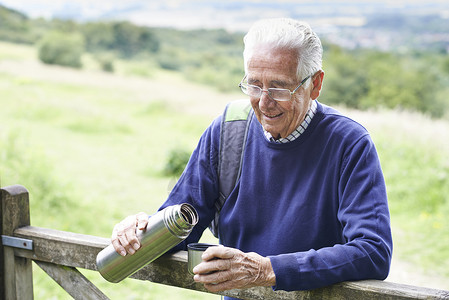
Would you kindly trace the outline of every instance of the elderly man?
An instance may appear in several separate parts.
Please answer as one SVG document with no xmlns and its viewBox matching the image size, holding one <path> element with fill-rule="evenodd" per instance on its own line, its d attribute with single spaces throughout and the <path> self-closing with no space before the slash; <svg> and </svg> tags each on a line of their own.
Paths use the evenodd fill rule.
<svg viewBox="0 0 449 300">
<path fill-rule="evenodd" d="M 220 213 L 219 226 L 219 241 L 225 247 L 210 247 L 203 256 L 203 262 L 194 269 L 194 280 L 203 284 L 210 292 L 257 286 L 271 286 L 277 290 L 307 290 L 349 280 L 374 279 L 385 279 L 389 271 L 392 249 L 392 243 L 385 183 L 374 144 L 365 128 L 331 108 L 317 101 L 323 82 L 321 41 L 307 24 L 289 19 L 270 19 L 257 22 L 245 36 L 244 62 L 245 76 L 240 84 L 242 91 L 248 96 L 256 118 L 249 125 L 239 181 L 227 198 Z M 199 213 L 199 222 L 185 242 L 176 246 L 174 250 L 186 249 L 188 243 L 197 242 L 214 217 L 216 200 L 219 196 L 217 168 L 219 153 L 221 116 L 209 126 L 202 136 L 181 178 L 161 208 L 180 203 L 191 203 Z M 120 222 L 114 229 L 112 241 L 117 253 L 132 254 L 140 247 L 135 235 L 136 227 L 145 228 L 148 216 L 142 213 Z"/>
</svg>

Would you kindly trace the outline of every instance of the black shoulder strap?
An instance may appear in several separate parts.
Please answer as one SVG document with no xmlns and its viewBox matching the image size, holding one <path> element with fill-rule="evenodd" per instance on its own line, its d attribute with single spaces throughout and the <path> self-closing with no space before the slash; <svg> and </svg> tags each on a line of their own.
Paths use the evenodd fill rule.
<svg viewBox="0 0 449 300">
<path fill-rule="evenodd" d="M 234 188 L 238 181 L 240 176 L 243 159 L 243 155 L 247 137 L 247 133 L 249 128 L 250 122 L 254 113 L 251 107 L 249 100 L 245 99 L 231 102 L 227 105 L 222 118 L 220 138 L 218 170 L 219 188 L 219 197 L 215 203 L 216 210 L 214 219 L 209 226 L 209 228 L 216 238 L 218 235 L 218 224 L 220 212 L 227 198 Z"/>
</svg>

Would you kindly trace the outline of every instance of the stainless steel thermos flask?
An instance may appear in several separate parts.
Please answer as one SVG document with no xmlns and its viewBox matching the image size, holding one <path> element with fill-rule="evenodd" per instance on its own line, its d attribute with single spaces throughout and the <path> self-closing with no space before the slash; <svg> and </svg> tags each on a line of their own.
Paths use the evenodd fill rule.
<svg viewBox="0 0 449 300">
<path fill-rule="evenodd" d="M 98 270 L 105 279 L 111 282 L 117 283 L 131 275 L 147 264 L 153 261 L 185 239 L 189 234 L 198 221 L 198 215 L 194 207 L 186 203 L 167 207 L 149 218 L 147 226 L 145 230 L 137 230 L 137 236 L 142 246 L 132 255 L 122 256 L 116 252 L 112 245 L 110 245 L 98 253 L 96 260 Z"/>
</svg>

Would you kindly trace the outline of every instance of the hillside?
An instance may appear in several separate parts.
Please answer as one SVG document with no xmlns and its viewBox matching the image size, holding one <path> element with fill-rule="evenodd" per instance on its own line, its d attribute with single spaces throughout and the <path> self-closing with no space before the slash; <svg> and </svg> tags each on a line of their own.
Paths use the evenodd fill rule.
<svg viewBox="0 0 449 300">
<path fill-rule="evenodd" d="M 326 103 L 360 109 L 367 109 L 384 107 L 422 112 L 435 118 L 449 118 L 449 69 L 447 23 L 442 14 L 417 16 L 413 15 L 377 14 L 367 15 L 363 24 L 355 28 L 343 25 L 326 32 L 320 32 L 321 26 L 315 27 L 323 41 L 326 78 L 321 99 Z M 222 92 L 234 93 L 238 83 L 244 75 L 242 66 L 243 34 L 220 29 L 177 30 L 172 28 L 148 27 L 120 19 L 95 19 L 88 22 L 77 22 L 71 19 L 56 19 L 26 18 L 18 12 L 8 9 L 2 9 L 3 18 L 0 23 L 0 40 L 37 46 L 39 60 L 46 63 L 81 68 L 91 67 L 80 60 L 85 53 L 99 69 L 114 73 L 123 60 L 134 65 L 127 72 L 150 77 L 152 70 L 161 69 L 178 72 L 190 81 L 210 86 Z M 224 5 L 222 10 L 228 10 L 228 6 Z"/>
<path fill-rule="evenodd" d="M 243 96 L 239 93 L 219 93 L 216 89 L 185 80 L 179 73 L 154 68 L 149 76 L 129 75 L 133 63 L 122 61 L 114 74 L 99 71 L 89 54 L 84 57 L 86 69 L 79 70 L 44 65 L 37 61 L 35 48 L 0 42 L 0 147 L 2 151 L 0 158 L 1 186 L 18 183 L 26 186 L 31 192 L 31 213 L 32 225 L 108 237 L 113 225 L 127 215 L 141 210 L 152 212 L 162 203 L 174 178 L 164 176 L 162 171 L 171 149 L 192 150 L 204 129 L 214 117 L 221 113 L 227 102 Z M 413 284 L 449 289 L 448 241 L 449 223 L 446 217 L 449 212 L 449 152 L 449 123 L 445 120 L 433 120 L 420 114 L 390 110 L 361 111 L 339 108 L 368 128 L 378 148 L 388 187 L 395 243 L 394 262 L 391 280 Z M 94 274 L 89 274 L 110 295 L 123 296 L 135 283 L 128 283 L 119 290 L 101 282 Z M 38 274 L 40 298 L 48 298 L 55 293 L 50 284 L 45 283 L 44 276 Z M 134 293 L 137 297 L 150 289 L 168 297 L 171 292 L 147 284 Z M 412 270 L 404 274 L 403 268 Z"/>
</svg>

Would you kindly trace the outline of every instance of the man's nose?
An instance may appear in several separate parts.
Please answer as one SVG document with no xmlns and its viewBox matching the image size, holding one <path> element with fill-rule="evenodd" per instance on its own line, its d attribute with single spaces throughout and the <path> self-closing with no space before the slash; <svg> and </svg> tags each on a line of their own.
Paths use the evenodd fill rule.
<svg viewBox="0 0 449 300">
<path fill-rule="evenodd" d="M 269 108 L 273 107 L 276 105 L 276 101 L 272 99 L 269 95 L 267 90 L 262 90 L 262 93 L 260 97 L 260 101 L 259 105 L 262 107 Z"/>
</svg>

